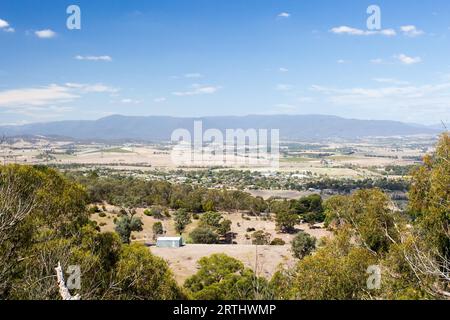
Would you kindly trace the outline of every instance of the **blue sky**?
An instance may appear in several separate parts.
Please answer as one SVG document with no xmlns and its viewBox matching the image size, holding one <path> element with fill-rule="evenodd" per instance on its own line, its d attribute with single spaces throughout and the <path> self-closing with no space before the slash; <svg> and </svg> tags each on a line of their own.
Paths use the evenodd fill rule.
<svg viewBox="0 0 450 320">
<path fill-rule="evenodd" d="M 449 0 L 417 1 L 392 0 L 388 1 L 280 0 L 171 0 L 162 1 L 120 0 L 65 1 L 60 0 L 1 0 L 0 5 L 0 124 L 13 124 L 70 119 L 97 119 L 111 114 L 192 116 L 266 114 L 328 114 L 360 119 L 387 119 L 428 124 L 450 121 L 450 4 Z M 66 8 L 73 3 L 81 8 L 81 30 L 68 30 L 66 26 Z M 374 32 L 367 29 L 367 7 L 373 4 L 380 6 L 382 29 Z"/>
</svg>

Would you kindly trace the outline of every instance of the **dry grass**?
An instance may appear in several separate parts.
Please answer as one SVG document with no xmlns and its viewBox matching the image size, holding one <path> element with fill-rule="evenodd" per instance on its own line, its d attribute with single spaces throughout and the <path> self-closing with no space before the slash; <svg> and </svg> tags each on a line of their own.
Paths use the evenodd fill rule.
<svg viewBox="0 0 450 320">
<path fill-rule="evenodd" d="M 201 245 L 189 244 L 181 248 L 164 248 L 150 247 L 152 253 L 164 259 L 168 262 L 170 267 L 173 272 L 178 283 L 181 284 L 189 277 L 196 273 L 198 269 L 197 261 L 203 257 L 209 256 L 213 254 L 223 253 L 239 260 L 243 262 L 245 266 L 255 270 L 258 275 L 270 278 L 276 272 L 277 268 L 280 264 L 287 265 L 292 265 L 296 262 L 290 251 L 290 246 L 265 246 L 243 245 Z"/>
<path fill-rule="evenodd" d="M 253 269 L 261 276 L 270 278 L 280 264 L 287 265 L 292 265 L 295 261 L 290 250 L 290 243 L 296 234 L 283 234 L 277 233 L 274 221 L 255 217 L 242 216 L 242 212 L 223 213 L 224 217 L 232 221 L 231 232 L 235 234 L 234 245 L 199 245 L 189 244 L 182 248 L 158 248 L 153 245 L 150 249 L 152 253 L 165 259 L 169 264 L 178 282 L 182 284 L 185 279 L 197 272 L 197 261 L 203 257 L 218 253 L 224 253 L 241 261 L 248 267 Z M 154 243 L 152 229 L 153 224 L 158 221 L 162 223 L 168 237 L 176 235 L 172 218 L 160 220 L 143 215 L 144 208 L 138 208 L 136 214 L 142 218 L 144 224 L 143 231 L 133 233 L 134 242 L 149 243 Z M 253 228 L 257 231 L 262 230 L 271 234 L 271 238 L 281 238 L 287 243 L 283 246 L 253 246 L 250 238 L 253 231 L 247 232 L 247 228 Z M 100 224 L 102 232 L 114 231 L 113 219 L 120 208 L 107 205 L 106 217 L 101 217 L 97 214 L 92 215 L 92 219 Z M 295 229 L 301 230 L 319 239 L 323 237 L 332 237 L 331 233 L 323 228 L 311 228 L 306 224 L 298 224 Z M 198 220 L 193 220 L 183 235 L 183 239 L 188 239 L 188 235 L 198 224 Z"/>
</svg>

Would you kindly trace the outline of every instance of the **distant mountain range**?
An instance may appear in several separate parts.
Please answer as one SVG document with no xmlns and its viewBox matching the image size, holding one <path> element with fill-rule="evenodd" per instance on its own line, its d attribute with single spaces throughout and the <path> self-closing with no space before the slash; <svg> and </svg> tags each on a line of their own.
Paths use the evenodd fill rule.
<svg viewBox="0 0 450 320">
<path fill-rule="evenodd" d="M 83 140 L 129 140 L 152 141 L 169 141 L 172 133 L 175 129 L 180 128 L 192 131 L 194 121 L 199 120 L 203 121 L 203 130 L 214 128 L 225 132 L 225 129 L 280 129 L 280 136 L 282 140 L 303 140 L 336 138 L 349 139 L 373 136 L 399 136 L 427 134 L 433 135 L 443 131 L 435 128 L 393 121 L 347 119 L 335 116 L 315 115 L 260 115 L 238 116 L 226 116 L 191 118 L 160 116 L 127 116 L 115 115 L 95 120 L 65 121 L 42 123 L 36 123 L 17 126 L 0 126 L 0 135 L 15 136 L 35 135 L 64 137 Z"/>
</svg>

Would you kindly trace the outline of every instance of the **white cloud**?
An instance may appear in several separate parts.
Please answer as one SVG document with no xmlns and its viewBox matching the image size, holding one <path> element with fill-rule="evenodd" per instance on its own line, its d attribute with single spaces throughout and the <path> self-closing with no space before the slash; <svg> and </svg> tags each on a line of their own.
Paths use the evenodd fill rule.
<svg viewBox="0 0 450 320">
<path fill-rule="evenodd" d="M 310 103 L 314 101 L 315 100 L 311 97 L 308 97 L 304 96 L 306 97 L 301 97 L 297 98 L 297 101 L 301 103 Z"/>
<path fill-rule="evenodd" d="M 410 37 L 414 37 L 419 36 L 424 34 L 424 31 L 417 29 L 417 27 L 413 25 L 407 25 L 405 26 L 401 26 L 400 29 L 403 33 L 405 35 Z"/>
<path fill-rule="evenodd" d="M 184 75 L 184 78 L 202 78 L 203 76 L 202 74 L 198 73 L 188 73 Z"/>
<path fill-rule="evenodd" d="M 9 27 L 9 23 L 6 21 L 2 19 L 0 19 L 0 28 L 5 28 Z"/>
<path fill-rule="evenodd" d="M 411 65 L 416 64 L 422 62 L 422 59 L 419 57 L 411 57 L 404 54 L 400 54 L 395 56 L 396 60 L 397 59 L 402 63 L 407 65 Z"/>
<path fill-rule="evenodd" d="M 292 90 L 292 85 L 286 84 L 278 84 L 275 89 L 278 91 L 288 91 Z"/>
<path fill-rule="evenodd" d="M 171 93 L 176 96 L 192 96 L 199 95 L 212 94 L 217 92 L 221 87 L 217 86 L 203 85 L 198 84 L 194 84 L 191 86 L 191 90 L 188 91 L 176 92 Z"/>
<path fill-rule="evenodd" d="M 363 30 L 346 26 L 341 26 L 337 27 L 334 27 L 329 31 L 335 34 L 343 34 L 355 36 L 362 36 L 379 35 L 390 36 L 394 36 L 397 34 L 395 30 L 391 29 L 375 30 Z"/>
<path fill-rule="evenodd" d="M 8 21 L 1 19 L 0 20 L 0 30 L 7 32 L 15 32 L 15 29 L 11 27 Z"/>
<path fill-rule="evenodd" d="M 374 78 L 373 81 L 380 83 L 385 83 L 399 85 L 408 85 L 409 83 L 408 81 L 404 81 L 391 78 Z"/>
<path fill-rule="evenodd" d="M 48 86 L 36 88 L 27 88 L 8 90 L 0 92 L 0 107 L 36 106 L 41 106 L 52 103 L 59 102 L 67 102 L 79 97 L 76 93 L 72 92 L 70 87 L 53 84 Z"/>
<path fill-rule="evenodd" d="M 450 112 L 450 82 L 439 83 L 423 85 L 395 85 L 371 88 L 356 87 L 348 88 L 338 88 L 319 86 L 312 86 L 311 90 L 321 95 L 325 100 L 323 103 L 331 104 L 350 111 L 352 114 L 357 113 L 378 115 L 382 114 L 384 118 L 393 118 L 421 122 L 431 122 L 448 115 Z"/>
<path fill-rule="evenodd" d="M 156 98 L 153 100 L 155 103 L 159 103 L 164 102 L 167 100 L 165 97 L 160 97 Z"/>
<path fill-rule="evenodd" d="M 81 60 L 96 61 L 102 61 L 111 62 L 112 60 L 112 58 L 111 57 L 107 55 L 97 56 L 84 56 L 78 55 L 74 58 L 77 60 Z"/>
<path fill-rule="evenodd" d="M 278 14 L 277 17 L 282 18 L 288 18 L 292 15 L 290 13 L 286 12 L 282 12 Z"/>
<path fill-rule="evenodd" d="M 140 104 L 141 102 L 142 101 L 138 100 L 127 98 L 125 98 L 119 101 L 124 104 Z"/>
<path fill-rule="evenodd" d="M 49 29 L 44 29 L 46 30 L 41 30 L 35 31 L 35 35 L 39 38 L 47 39 L 52 38 L 54 38 L 56 35 L 57 34 L 53 31 Z"/>
<path fill-rule="evenodd" d="M 94 93 L 110 93 L 118 90 L 101 84 L 95 84 L 91 85 L 87 84 L 68 83 L 63 85 L 53 84 L 41 87 L 23 88 L 0 91 L 0 107 L 7 108 L 12 108 L 16 112 L 19 110 L 30 110 L 31 107 L 38 107 L 49 109 L 52 105 L 71 102 L 82 97 L 83 94 Z"/>
<path fill-rule="evenodd" d="M 13 114 L 17 115 L 18 114 L 24 116 L 33 118 L 33 121 L 29 121 L 23 120 L 16 123 L 12 123 L 11 125 L 19 125 L 39 121 L 54 121 L 62 117 L 66 113 L 74 110 L 74 108 L 65 106 L 55 106 L 51 105 L 49 106 L 34 106 L 24 107 L 19 109 L 9 110 L 5 110 L 5 113 Z"/>
<path fill-rule="evenodd" d="M 375 58 L 377 59 L 372 59 L 369 61 L 373 64 L 380 64 L 384 63 L 384 60 L 380 58 Z"/>
<path fill-rule="evenodd" d="M 66 87 L 74 89 L 76 89 L 85 93 L 117 93 L 119 90 L 115 88 L 99 83 L 95 84 L 90 84 L 70 83 L 65 83 Z"/>
<path fill-rule="evenodd" d="M 181 75 L 177 75 L 169 77 L 172 79 L 180 79 L 184 78 L 189 79 L 203 78 L 204 76 L 203 74 L 195 72 L 196 73 L 188 73 Z"/>
<path fill-rule="evenodd" d="M 337 60 L 337 63 L 340 64 L 344 64 L 349 63 L 349 61 L 342 59 Z"/>
<path fill-rule="evenodd" d="M 280 72 L 284 73 L 289 72 L 289 69 L 288 69 L 284 67 L 280 67 L 279 69 L 279 73 Z"/>
</svg>

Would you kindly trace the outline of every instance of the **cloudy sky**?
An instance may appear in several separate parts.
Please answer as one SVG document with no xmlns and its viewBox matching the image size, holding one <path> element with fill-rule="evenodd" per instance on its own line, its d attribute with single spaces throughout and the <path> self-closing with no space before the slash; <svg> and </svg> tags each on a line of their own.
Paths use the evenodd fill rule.
<svg viewBox="0 0 450 320">
<path fill-rule="evenodd" d="M 67 1 L 62 0 L 0 0 L 0 124 L 13 124 L 70 119 L 95 119 L 112 114 L 189 116 L 267 114 L 328 114 L 360 119 L 388 119 L 427 124 L 436 124 L 450 119 L 450 2 L 446 0 L 418 1 L 392 0 L 388 1 L 276 0 L 170 0 L 163 1 L 115 0 Z M 81 8 L 81 30 L 68 30 L 66 7 L 75 3 Z M 369 30 L 367 26 L 367 7 L 373 3 L 381 7 L 381 30 Z"/>
</svg>

